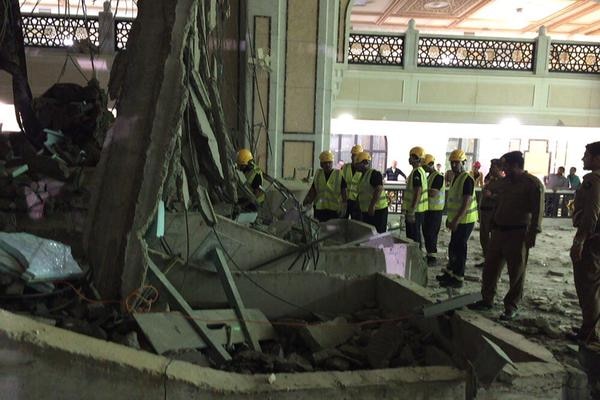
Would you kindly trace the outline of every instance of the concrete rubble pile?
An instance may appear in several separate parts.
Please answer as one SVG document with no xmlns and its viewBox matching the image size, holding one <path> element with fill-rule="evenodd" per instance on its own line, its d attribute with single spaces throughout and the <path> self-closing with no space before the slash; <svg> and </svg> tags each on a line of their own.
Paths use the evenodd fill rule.
<svg viewBox="0 0 600 400">
<path fill-rule="evenodd" d="M 109 111 L 105 91 L 100 88 L 97 79 L 92 79 L 85 87 L 69 83 L 56 83 L 40 96 L 34 99 L 29 85 L 19 3 L 14 0 L 8 0 L 0 8 L 0 16 L 4 23 L 0 40 L 0 69 L 11 75 L 15 113 L 23 134 L 3 135 L 0 139 L 0 228 L 5 231 L 26 231 L 68 242 L 76 236 L 81 237 L 85 220 L 85 209 L 89 201 L 91 168 L 98 162 L 106 130 L 114 118 Z"/>
<path fill-rule="evenodd" d="M 103 90 L 99 88 L 97 81 L 93 80 L 85 88 L 75 84 L 56 84 L 41 96 L 33 100 L 33 107 L 36 118 L 43 130 L 45 140 L 41 146 L 37 146 L 24 135 L 16 134 L 3 136 L 0 140 L 0 221 L 3 231 L 18 231 L 23 230 L 67 241 L 73 236 L 82 234 L 87 205 L 90 199 L 93 170 L 100 157 L 101 146 L 107 128 L 113 119 L 112 115 L 107 109 L 107 100 Z M 49 230 L 47 220 L 55 220 L 54 233 Z"/>
<path fill-rule="evenodd" d="M 333 370 L 340 371 L 440 365 L 454 366 L 452 359 L 436 342 L 431 334 L 425 334 L 408 322 L 396 321 L 383 318 L 381 310 L 376 309 L 364 309 L 346 317 L 338 317 L 331 321 L 309 323 L 303 320 L 288 320 L 272 321 L 279 333 L 279 340 L 263 343 L 263 353 L 244 349 L 233 353 L 233 360 L 220 367 L 228 371 L 243 373 L 275 373 L 321 371 Z"/>
<path fill-rule="evenodd" d="M 399 389 L 400 385 L 419 385 L 418 393 L 430 391 L 422 381 L 427 376 L 444 381 L 447 399 L 492 386 L 498 376 L 510 375 L 521 385 L 542 366 L 546 374 L 539 383 L 560 391 L 563 371 L 549 354 L 512 335 L 475 316 L 454 311 L 477 300 L 473 295 L 433 304 L 413 281 L 424 285 L 428 275 L 420 251 L 390 234 L 376 235 L 370 227 L 348 220 L 319 226 L 302 215 L 293 194 L 275 180 L 266 177 L 273 194 L 253 228 L 232 221 L 237 214 L 238 193 L 245 190 L 231 160 L 242 139 L 227 131 L 219 86 L 218 27 L 224 20 L 225 10 L 206 10 L 223 3 L 192 0 L 156 0 L 141 2 L 129 37 L 128 48 L 115 59 L 108 92 L 116 102 L 118 117 L 112 124 L 105 112 L 108 101 L 94 80 L 86 88 L 57 84 L 31 105 L 44 138 L 43 145 L 35 134 L 29 142 L 16 138 L 3 147 L 5 184 L 0 190 L 0 206 L 11 212 L 31 210 L 29 197 L 43 200 L 39 219 L 50 220 L 54 209 L 63 213 L 62 225 L 83 226 L 82 245 L 75 247 L 77 272 L 67 276 L 52 274 L 44 280 L 28 281 L 24 254 L 0 243 L 0 306 L 16 313 L 27 314 L 45 324 L 141 350 L 135 355 L 151 363 L 167 361 L 158 374 L 166 396 L 171 364 L 177 368 L 179 361 L 216 369 L 203 372 L 246 383 L 247 375 L 271 374 L 264 384 L 276 384 L 275 373 L 345 371 L 368 374 L 376 369 Z M 207 392 L 203 374 L 193 371 L 196 393 Z M 86 223 L 77 225 L 63 219 L 81 208 Z M 107 357 L 127 357 L 129 348 L 106 351 Z M 44 197 L 39 190 L 48 190 L 50 182 L 58 182 L 57 192 Z M 379 273 L 391 273 L 409 278 L 403 283 Z M 14 334 L 20 340 L 27 341 L 31 335 Z M 373 376 L 373 387 L 380 384 L 380 375 Z M 87 180 L 89 168 L 93 168 L 93 183 Z M 390 369 L 407 370 L 388 374 Z"/>
</svg>

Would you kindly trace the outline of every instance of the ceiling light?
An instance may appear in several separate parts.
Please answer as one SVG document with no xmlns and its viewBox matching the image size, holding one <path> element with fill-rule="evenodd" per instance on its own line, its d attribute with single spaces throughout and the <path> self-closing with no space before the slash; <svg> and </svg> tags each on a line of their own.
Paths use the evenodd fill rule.
<svg viewBox="0 0 600 400">
<path fill-rule="evenodd" d="M 509 117 L 505 118 L 500 121 L 500 125 L 509 126 L 517 126 L 521 124 L 520 121 L 516 118 L 512 117 Z"/>
<path fill-rule="evenodd" d="M 448 1 L 436 0 L 438 1 L 432 1 L 426 2 L 423 6 L 425 9 L 432 10 L 446 9 L 450 5 Z"/>
</svg>

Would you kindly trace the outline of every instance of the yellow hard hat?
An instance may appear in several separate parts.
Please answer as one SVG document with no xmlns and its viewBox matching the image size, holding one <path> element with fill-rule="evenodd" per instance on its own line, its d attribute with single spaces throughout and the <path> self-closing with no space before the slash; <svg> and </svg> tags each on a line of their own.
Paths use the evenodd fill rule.
<svg viewBox="0 0 600 400">
<path fill-rule="evenodd" d="M 319 156 L 320 163 L 321 162 L 333 162 L 334 160 L 334 156 L 333 152 L 329 150 L 324 150 L 326 151 L 321 152 Z"/>
<path fill-rule="evenodd" d="M 425 165 L 429 165 L 431 163 L 435 162 L 435 158 L 434 156 L 430 154 L 426 154 L 424 157 L 424 163 Z"/>
<path fill-rule="evenodd" d="M 466 161 L 467 158 L 465 153 L 464 151 L 460 149 L 456 149 L 450 153 L 449 160 L 452 161 L 458 161 L 463 162 L 461 161 Z"/>
<path fill-rule="evenodd" d="M 409 153 L 409 156 L 413 156 L 411 155 L 417 156 L 417 157 L 422 159 L 425 155 L 425 151 L 422 147 L 416 146 L 411 149 Z"/>
<path fill-rule="evenodd" d="M 352 155 L 356 155 L 363 152 L 364 151 L 362 146 L 361 144 L 357 144 L 352 147 L 351 152 Z"/>
<path fill-rule="evenodd" d="M 243 148 L 238 151 L 237 156 L 237 164 L 241 166 L 245 166 L 248 165 L 249 161 L 253 160 L 253 158 L 252 154 L 249 149 Z"/>
<path fill-rule="evenodd" d="M 367 152 L 363 152 L 365 151 L 361 152 L 357 155 L 356 162 L 359 163 L 366 160 L 369 161 L 371 161 L 371 155 Z"/>
</svg>

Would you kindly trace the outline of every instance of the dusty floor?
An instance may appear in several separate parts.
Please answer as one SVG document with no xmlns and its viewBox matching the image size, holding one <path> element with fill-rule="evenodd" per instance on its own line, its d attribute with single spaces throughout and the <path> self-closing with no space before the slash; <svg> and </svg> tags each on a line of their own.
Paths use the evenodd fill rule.
<svg viewBox="0 0 600 400">
<path fill-rule="evenodd" d="M 572 265 L 569 256 L 569 250 L 575 231 L 569 219 L 546 219 L 543 231 L 538 237 L 536 247 L 531 250 L 527 271 L 524 297 L 517 317 L 514 321 L 505 322 L 498 319 L 503 309 L 502 299 L 508 288 L 508 276 L 505 268 L 500 282 L 494 309 L 481 314 L 515 331 L 521 333 L 533 342 L 541 343 L 554 353 L 556 358 L 565 364 L 580 368 L 577 358 L 576 343 L 566 338 L 572 326 L 580 326 L 581 316 L 573 280 Z M 481 269 L 474 266 L 484 260 L 479 241 L 479 231 L 477 227 L 469 240 L 469 252 L 465 277 L 465 285 L 459 292 L 464 294 L 480 290 Z M 440 274 L 442 266 L 429 268 L 429 287 L 436 298 L 443 299 L 448 298 L 448 290 L 439 287 L 434 276 Z M 444 228 L 439 237 L 439 258 L 446 253 L 451 234 Z"/>
</svg>

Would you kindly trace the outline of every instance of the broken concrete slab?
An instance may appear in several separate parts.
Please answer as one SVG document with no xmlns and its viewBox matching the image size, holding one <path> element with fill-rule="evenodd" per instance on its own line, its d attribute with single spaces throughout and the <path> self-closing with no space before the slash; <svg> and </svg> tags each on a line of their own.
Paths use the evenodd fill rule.
<svg viewBox="0 0 600 400">
<path fill-rule="evenodd" d="M 301 247 L 278 237 L 261 232 L 221 216 L 217 217 L 218 224 L 213 229 L 206 224 L 199 213 L 187 212 L 187 225 L 196 227 L 188 233 L 185 213 L 167 213 L 165 237 L 174 254 L 187 254 L 189 245 L 190 262 L 197 265 L 205 263 L 207 254 L 216 246 L 223 247 L 227 255 L 227 260 L 232 262 L 231 269 L 253 270 L 258 266 L 260 271 L 277 271 L 300 270 L 303 259 L 294 261 Z M 427 267 L 419 250 L 413 243 L 407 243 L 395 236 L 389 236 L 394 245 L 381 248 L 367 241 L 359 246 L 327 246 L 319 247 L 319 255 L 316 270 L 347 275 L 366 275 L 379 272 L 397 274 L 424 285 L 427 280 Z"/>
<path fill-rule="evenodd" d="M 186 318 L 180 312 L 170 312 L 166 313 L 135 313 L 134 317 L 144 334 L 158 354 L 174 351 L 189 349 L 203 349 L 208 346 L 189 324 Z M 221 310 L 197 310 L 193 312 L 194 318 L 209 325 L 213 334 L 221 345 L 227 345 L 243 343 L 245 339 L 234 311 L 229 309 Z M 263 313 L 256 309 L 247 309 L 249 327 L 259 340 L 273 339 L 275 335 L 273 328 Z"/>
<path fill-rule="evenodd" d="M 312 354 L 312 358 L 315 365 L 331 370 L 346 371 L 354 367 L 358 367 L 362 366 L 361 362 L 346 355 L 339 350 L 330 348 Z"/>
<path fill-rule="evenodd" d="M 445 379 L 457 368 L 445 367 L 402 368 L 390 370 L 339 372 L 334 374 L 327 372 L 300 374 L 278 374 L 270 385 L 264 375 L 243 376 L 210 370 L 199 370 L 187 363 L 175 361 L 169 363 L 167 359 L 161 369 L 174 379 L 169 388 L 183 391 L 188 396 L 204 394 L 204 390 L 211 390 L 213 397 L 240 395 L 276 396 L 284 399 L 307 395 L 308 387 L 304 384 L 311 382 L 312 397 L 327 397 L 340 391 L 340 381 L 348 398 L 367 398 L 380 397 L 384 392 L 387 396 L 402 397 L 408 393 L 419 398 L 464 398 L 468 373 L 459 371 L 459 391 L 452 390 L 451 397 L 444 392 L 454 385 Z M 451 317 L 444 316 L 439 318 L 414 321 L 422 331 L 431 335 L 444 350 L 451 351 L 453 356 L 470 360 L 479 353 L 483 334 L 490 338 L 513 359 L 517 369 L 504 368 L 502 379 L 497 380 L 491 387 L 503 393 L 537 399 L 542 392 L 549 398 L 558 398 L 564 382 L 564 370 L 554 359 L 551 354 L 547 358 L 542 348 L 484 318 L 467 311 L 458 311 Z M 379 275 L 370 278 L 377 289 L 371 293 L 370 299 L 363 298 L 361 302 L 337 302 L 346 308 L 351 303 L 356 311 L 376 299 L 376 305 L 388 314 L 402 315 L 432 302 L 427 296 L 421 296 L 419 286 L 401 279 Z M 309 306 L 318 302 L 328 290 L 325 285 L 319 289 L 306 290 L 313 282 L 306 279 L 313 275 L 325 282 L 324 274 L 305 272 L 301 274 L 279 274 L 282 278 L 275 287 L 269 287 L 268 282 L 259 278 L 265 273 L 251 273 L 252 278 L 268 289 L 282 291 L 291 302 L 302 300 L 302 304 Z M 45 333 L 54 327 L 46 327 L 39 333 L 17 331 L 10 334 L 16 348 L 22 349 L 26 346 L 47 346 Z M 87 368 L 79 353 L 79 341 L 68 335 L 61 335 L 60 345 L 71 346 L 67 362 L 72 364 L 75 358 Z M 120 348 L 133 360 L 128 352 L 135 351 L 124 347 L 104 348 L 99 352 L 104 357 L 121 356 Z M 415 378 L 416 373 L 419 377 L 419 392 L 407 392 L 405 381 L 409 377 Z M 2 318 L 4 314 L 0 311 L 0 322 L 5 335 L 15 327 Z M 330 377 L 335 377 L 335 389 L 322 391 L 324 382 L 329 382 Z M 254 294 L 248 291 L 249 307 L 261 290 L 255 287 Z M 68 368 L 64 368 L 62 382 L 76 376 L 78 371 L 65 374 Z M 348 299 L 355 295 L 351 285 L 346 284 L 343 289 L 348 292 Z M 61 357 L 53 357 L 52 367 L 55 371 Z M 130 361 L 125 359 L 119 366 L 133 368 Z M 87 351 L 98 349 L 95 345 L 85 342 Z M 304 291 L 293 292 L 291 288 L 302 286 Z M 33 368 L 41 368 L 43 362 L 35 362 Z M 48 349 L 38 354 L 42 357 L 48 354 Z M 404 392 L 395 392 L 399 386 L 403 386 Z M 195 382 L 188 387 L 188 383 L 180 386 L 176 383 Z M 440 379 L 446 382 L 446 386 L 437 384 Z M 103 371 L 113 373 L 112 369 L 104 367 Z M 269 311 L 277 314 L 280 310 L 274 308 Z M 103 345 L 116 345 L 95 340 Z M 303 310 L 305 315 L 310 315 L 310 310 Z M 154 370 L 150 367 L 145 369 L 146 373 Z M 346 299 L 337 292 L 338 299 Z M 266 385 L 258 388 L 253 384 Z M 389 378 L 394 375 L 397 382 Z M 246 394 L 244 387 L 251 391 Z M 94 360 L 93 365 L 97 366 L 98 362 Z M 307 374 L 310 379 L 304 380 Z M 220 386 L 224 380 L 226 385 Z"/>
<path fill-rule="evenodd" d="M 204 6 L 196 0 L 148 1 L 140 5 L 128 39 L 126 71 L 118 104 L 118 117 L 107 134 L 97 172 L 98 184 L 94 187 L 84 241 L 89 261 L 93 268 L 95 285 L 104 298 L 123 298 L 143 284 L 147 267 L 144 236 L 154 217 L 172 163 L 182 163 L 173 157 L 181 131 L 191 138 L 193 132 L 187 132 L 195 128 L 183 124 L 186 109 L 194 112 L 194 105 L 189 102 L 191 71 L 199 71 L 209 92 L 212 129 L 215 134 L 224 177 L 202 175 L 210 184 L 211 192 L 236 202 L 235 183 L 229 156 L 234 151 L 221 118 L 220 102 L 212 74 L 215 69 L 208 66 L 208 40 L 198 33 L 198 24 L 205 16 L 198 9 Z M 198 150 L 189 148 L 196 161 L 209 157 L 209 148 Z M 210 163 L 187 172 L 188 179 L 211 169 Z"/>
<path fill-rule="evenodd" d="M 424 351 L 425 365 L 432 366 L 437 365 L 435 366 L 443 365 L 450 366 L 454 365 L 451 357 L 445 352 L 438 347 L 431 345 L 426 345 Z"/>
<path fill-rule="evenodd" d="M 472 293 L 454 297 L 437 303 L 433 305 L 424 306 L 421 311 L 421 315 L 425 318 L 429 318 L 437 316 L 450 311 L 462 308 L 481 300 L 482 296 L 480 292 Z"/>
<path fill-rule="evenodd" d="M 477 378 L 477 382 L 487 389 L 492 384 L 504 366 L 508 364 L 515 367 L 514 363 L 506 353 L 502 349 L 489 339 L 484 336 L 485 344 L 481 352 L 473 365 L 474 372 Z"/>
<path fill-rule="evenodd" d="M 394 355 L 398 350 L 403 341 L 401 328 L 398 323 L 393 322 L 389 322 L 382 325 L 376 333 L 372 336 L 366 349 L 366 352 L 369 363 L 373 368 L 384 368 L 388 367 L 390 362 Z"/>
<path fill-rule="evenodd" d="M 334 320 L 316 324 L 309 324 L 299 329 L 299 333 L 305 342 L 313 352 L 321 350 L 335 347 L 345 342 L 356 333 L 356 326 L 348 323 L 345 317 L 339 317 Z"/>
</svg>

